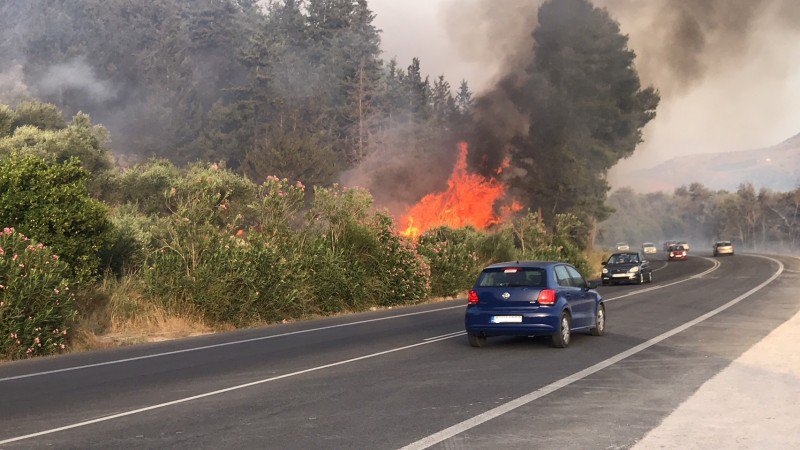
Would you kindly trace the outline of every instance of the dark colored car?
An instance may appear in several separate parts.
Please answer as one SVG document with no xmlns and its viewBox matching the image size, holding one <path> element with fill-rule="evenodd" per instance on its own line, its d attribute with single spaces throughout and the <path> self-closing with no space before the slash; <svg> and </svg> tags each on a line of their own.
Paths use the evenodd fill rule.
<svg viewBox="0 0 800 450">
<path fill-rule="evenodd" d="M 669 241 L 665 241 L 663 245 L 663 250 L 665 251 L 669 251 L 669 248 L 677 244 L 677 241 L 671 240 L 667 240 Z"/>
<path fill-rule="evenodd" d="M 469 294 L 468 304 L 465 317 L 465 324 L 469 342 L 474 347 L 484 346 L 487 336 L 524 336 L 549 335 L 553 346 L 561 348 L 568 346 L 573 332 L 589 332 L 597 337 L 605 332 L 605 310 L 602 298 L 595 290 L 597 282 L 588 283 L 572 265 L 558 262 L 507 262 L 488 266 L 481 273 Z"/>
<path fill-rule="evenodd" d="M 683 246 L 679 245 L 674 245 L 669 248 L 668 259 L 669 261 L 678 260 L 682 260 L 684 261 L 688 259 L 688 251 Z"/>
<path fill-rule="evenodd" d="M 648 283 L 652 282 L 653 276 L 651 267 L 648 261 L 643 258 L 639 253 L 635 252 L 613 253 L 603 264 L 602 275 L 602 282 L 604 285 L 615 284 L 622 282 L 631 282 L 639 284 Z"/>
</svg>

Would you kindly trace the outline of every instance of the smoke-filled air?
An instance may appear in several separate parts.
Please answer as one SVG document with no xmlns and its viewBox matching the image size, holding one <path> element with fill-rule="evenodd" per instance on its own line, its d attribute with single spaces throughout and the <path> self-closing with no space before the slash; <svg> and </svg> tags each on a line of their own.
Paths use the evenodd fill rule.
<svg viewBox="0 0 800 450">
<path fill-rule="evenodd" d="M 484 266 L 497 261 L 557 260 L 571 263 L 587 277 L 597 275 L 599 247 L 619 239 L 732 239 L 746 248 L 800 247 L 800 136 L 800 122 L 797 105 L 800 7 L 796 1 L 466 0 L 413 1 L 361 0 L 6 0 L 0 5 L 0 279 L 0 332 L 0 360 L 62 352 L 83 336 L 141 331 L 146 334 L 164 324 L 183 323 L 189 329 L 223 329 L 412 303 L 464 293 Z M 405 9 L 437 20 L 397 21 L 382 32 L 380 13 Z M 739 153 L 712 154 L 739 138 Z M 424 26 L 439 26 L 434 42 L 429 39 Z M 453 51 L 433 53 L 445 40 Z"/>
</svg>

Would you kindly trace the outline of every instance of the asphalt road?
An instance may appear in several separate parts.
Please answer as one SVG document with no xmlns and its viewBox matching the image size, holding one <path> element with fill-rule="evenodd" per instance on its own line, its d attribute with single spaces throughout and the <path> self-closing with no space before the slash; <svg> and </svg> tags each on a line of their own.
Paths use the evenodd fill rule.
<svg viewBox="0 0 800 450">
<path fill-rule="evenodd" d="M 484 349 L 470 348 L 463 333 L 464 301 L 446 302 L 125 348 L 0 364 L 0 448 L 34 447 L 83 448 L 95 447 L 276 448 L 420 448 L 622 448 L 631 446 L 717 372 L 800 309 L 798 260 L 741 255 L 725 258 L 691 257 L 689 261 L 667 263 L 653 257 L 656 269 L 653 285 L 603 287 L 598 289 L 607 301 L 608 331 L 604 337 L 577 335 L 567 349 L 552 349 L 543 338 L 492 338 Z"/>
</svg>

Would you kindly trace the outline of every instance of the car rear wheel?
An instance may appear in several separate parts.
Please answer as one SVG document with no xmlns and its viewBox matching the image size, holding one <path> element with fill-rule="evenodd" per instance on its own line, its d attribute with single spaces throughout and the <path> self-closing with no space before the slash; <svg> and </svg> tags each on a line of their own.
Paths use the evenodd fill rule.
<svg viewBox="0 0 800 450">
<path fill-rule="evenodd" d="M 571 333 L 570 326 L 571 322 L 569 314 L 567 312 L 563 312 L 560 318 L 559 322 L 559 326 L 557 332 L 551 336 L 551 342 L 553 347 L 560 348 L 564 348 L 568 346 L 571 339 Z"/>
<path fill-rule="evenodd" d="M 597 309 L 595 327 L 591 328 L 590 331 L 593 336 L 602 336 L 605 331 L 605 322 L 606 320 L 604 304 L 600 304 Z"/>
<path fill-rule="evenodd" d="M 468 334 L 468 338 L 469 344 L 473 347 L 479 348 L 484 346 L 486 343 L 486 337 L 478 335 L 470 334 Z"/>
</svg>

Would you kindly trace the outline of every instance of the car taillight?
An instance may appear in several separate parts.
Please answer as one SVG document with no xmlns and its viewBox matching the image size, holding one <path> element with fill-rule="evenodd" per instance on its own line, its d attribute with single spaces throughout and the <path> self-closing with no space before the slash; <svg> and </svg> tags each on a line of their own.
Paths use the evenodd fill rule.
<svg viewBox="0 0 800 450">
<path fill-rule="evenodd" d="M 471 305 L 477 304 L 479 300 L 477 292 L 475 290 L 471 290 L 469 291 L 468 300 L 468 304 L 473 304 Z"/>
<path fill-rule="evenodd" d="M 538 303 L 545 305 L 553 305 L 555 302 L 556 293 L 554 290 L 546 289 L 540 292 L 537 299 Z"/>
</svg>

